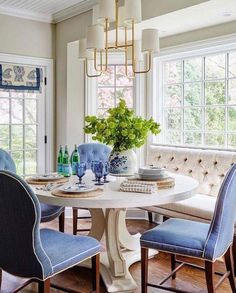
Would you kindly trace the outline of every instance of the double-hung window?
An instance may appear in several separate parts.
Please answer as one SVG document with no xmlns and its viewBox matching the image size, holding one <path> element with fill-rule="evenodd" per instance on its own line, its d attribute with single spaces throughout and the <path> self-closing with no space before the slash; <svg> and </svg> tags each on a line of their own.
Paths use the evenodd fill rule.
<svg viewBox="0 0 236 293">
<path fill-rule="evenodd" d="M 159 139 L 159 142 L 170 145 L 181 145 L 201 147 L 224 148 L 236 148 L 236 50 L 232 50 L 195 56 L 189 56 L 181 58 L 164 60 L 157 63 L 161 70 L 161 76 L 159 86 L 158 104 L 162 133 Z"/>
</svg>

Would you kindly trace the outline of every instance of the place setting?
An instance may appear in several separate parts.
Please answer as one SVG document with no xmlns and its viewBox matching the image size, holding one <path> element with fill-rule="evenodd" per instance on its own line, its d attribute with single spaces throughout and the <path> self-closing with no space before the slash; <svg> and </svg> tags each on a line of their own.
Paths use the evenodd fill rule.
<svg viewBox="0 0 236 293">
<path fill-rule="evenodd" d="M 76 168 L 76 176 L 78 177 L 78 181 L 73 179 L 69 181 L 69 183 L 61 186 L 52 191 L 52 195 L 60 197 L 73 198 L 86 198 L 100 196 L 103 192 L 103 188 L 100 188 L 105 184 L 110 182 L 107 178 L 109 174 L 109 162 L 95 161 L 91 161 L 91 170 L 94 175 L 94 179 L 91 181 L 95 184 L 88 183 L 83 182 L 83 177 L 85 176 L 87 169 L 86 163 L 78 163 L 77 161 Z"/>
<path fill-rule="evenodd" d="M 147 165 L 149 166 L 140 167 L 137 172 L 134 173 L 134 176 L 129 177 L 121 183 L 120 188 L 121 191 L 126 192 L 130 192 L 145 193 L 149 194 L 156 193 L 158 190 L 171 188 L 175 186 L 175 179 L 168 174 L 165 168 L 160 167 L 151 165 Z"/>
</svg>

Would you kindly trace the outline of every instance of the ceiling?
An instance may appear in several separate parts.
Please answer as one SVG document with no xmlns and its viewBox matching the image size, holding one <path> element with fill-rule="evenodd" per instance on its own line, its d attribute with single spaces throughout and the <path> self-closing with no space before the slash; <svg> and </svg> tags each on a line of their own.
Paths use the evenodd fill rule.
<svg viewBox="0 0 236 293">
<path fill-rule="evenodd" d="M 0 0 L 0 13 L 5 14 L 11 15 L 38 20 L 49 22 L 53 22 L 58 13 L 62 11 L 66 11 L 68 9 L 73 9 L 78 6 L 81 7 L 93 1 L 89 0 Z"/>
</svg>

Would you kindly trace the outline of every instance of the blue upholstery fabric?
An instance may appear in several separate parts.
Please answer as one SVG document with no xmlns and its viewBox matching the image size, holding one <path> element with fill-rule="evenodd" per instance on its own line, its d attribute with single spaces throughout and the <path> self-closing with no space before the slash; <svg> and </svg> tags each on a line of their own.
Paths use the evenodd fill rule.
<svg viewBox="0 0 236 293">
<path fill-rule="evenodd" d="M 204 246 L 209 229 L 209 224 L 179 219 L 171 219 L 158 226 L 152 229 L 143 234 L 141 238 L 141 246 L 169 252 L 177 254 L 181 254 L 196 257 L 201 257 L 203 253 Z"/>
<path fill-rule="evenodd" d="M 15 174 L 8 171 L 0 171 L 0 268 L 14 275 L 25 278 L 36 278 L 44 280 L 56 273 L 64 270 L 100 252 L 101 246 L 97 240 L 87 236 L 74 236 L 46 229 L 40 231 L 39 227 L 40 221 L 40 205 L 38 200 L 34 193 L 24 180 Z"/>
<path fill-rule="evenodd" d="M 94 161 L 107 161 L 109 158 L 111 152 L 111 148 L 103 144 L 97 143 L 86 143 L 88 144 L 83 144 L 79 146 L 78 145 L 78 150 L 80 157 L 80 161 L 87 164 L 86 165 L 87 169 L 90 169 L 91 167 L 91 162 Z"/>
<path fill-rule="evenodd" d="M 48 222 L 53 220 L 57 218 L 63 211 L 64 213 L 64 207 L 54 206 L 53 205 L 41 204 L 41 222 Z M 11 171 L 11 172 L 16 173 L 16 167 L 14 162 L 10 155 L 5 151 L 1 149 L 0 150 L 0 170 L 4 170 Z"/>
<path fill-rule="evenodd" d="M 70 235 L 52 230 L 46 229 L 42 229 L 40 232 L 42 244 L 46 253 L 48 256 L 52 265 L 53 271 L 54 274 L 59 272 L 65 269 L 75 265 L 80 262 L 100 252 L 101 248 L 101 244 L 97 240 L 92 238 L 88 236 L 76 236 Z"/>
<path fill-rule="evenodd" d="M 42 223 L 51 221 L 58 217 L 59 216 L 64 212 L 65 208 L 60 206 L 56 206 L 42 203 L 40 203 L 41 207 L 41 221 Z"/>
<path fill-rule="evenodd" d="M 208 224 L 178 219 L 172 219 L 165 222 L 158 227 L 146 232 L 141 238 L 141 246 L 157 249 L 177 254 L 181 254 L 198 257 L 212 261 L 224 255 L 227 250 L 233 241 L 234 230 L 234 226 L 236 215 L 236 164 L 234 164 L 226 176 L 223 182 L 219 193 L 213 218 L 210 225 Z"/>
<path fill-rule="evenodd" d="M 14 162 L 10 155 L 5 151 L 1 149 L 0 150 L 0 170 L 7 170 L 15 173 L 16 171 L 16 167 Z"/>
<path fill-rule="evenodd" d="M 50 275 L 52 271 L 49 260 L 41 245 L 39 229 L 40 219 L 40 206 L 37 198 L 29 186 L 17 175 L 8 171 L 0 171 L 0 268 L 16 276 L 29 278 L 36 277 L 43 280 L 44 275 Z"/>
<path fill-rule="evenodd" d="M 204 257 L 208 259 L 215 259 L 223 255 L 233 241 L 234 230 L 234 226 L 236 215 L 236 163 L 229 171 L 222 184 L 216 204 L 215 212 L 214 213 L 209 232 L 205 246 L 204 253 Z"/>
</svg>

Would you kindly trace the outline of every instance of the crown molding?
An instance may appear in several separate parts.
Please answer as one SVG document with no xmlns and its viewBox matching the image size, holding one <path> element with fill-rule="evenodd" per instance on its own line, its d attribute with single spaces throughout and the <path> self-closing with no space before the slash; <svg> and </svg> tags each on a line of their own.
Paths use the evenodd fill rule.
<svg viewBox="0 0 236 293">
<path fill-rule="evenodd" d="M 21 9 L 16 9 L 10 8 L 6 6 L 0 5 L 0 14 L 12 16 L 36 21 L 48 23 L 52 23 L 53 22 L 53 18 L 52 15 L 47 15 L 38 13 L 34 13 L 34 12 Z"/>
<path fill-rule="evenodd" d="M 97 0 L 85 0 L 82 2 L 67 8 L 54 14 L 53 15 L 53 23 L 57 23 L 61 22 L 70 18 L 88 11 L 92 9 L 94 5 L 98 4 L 97 3 Z"/>
</svg>

